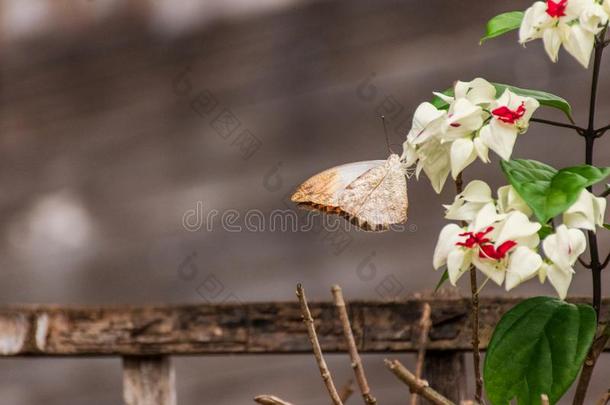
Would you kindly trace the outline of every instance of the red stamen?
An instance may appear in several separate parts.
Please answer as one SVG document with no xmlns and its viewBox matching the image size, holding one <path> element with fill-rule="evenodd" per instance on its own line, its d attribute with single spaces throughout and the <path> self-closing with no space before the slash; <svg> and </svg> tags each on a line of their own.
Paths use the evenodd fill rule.
<svg viewBox="0 0 610 405">
<path fill-rule="evenodd" d="M 518 244 L 510 240 L 503 243 L 496 249 L 492 244 L 488 244 L 480 246 L 481 250 L 479 253 L 479 258 L 488 258 L 498 260 L 502 260 L 510 250 L 511 249 Z"/>
<path fill-rule="evenodd" d="M 554 18 L 557 18 L 562 17 L 566 15 L 565 12 L 567 5 L 567 1 L 569 0 L 561 0 L 557 2 L 555 2 L 551 0 L 547 0 L 547 6 L 546 13 L 550 16 Z"/>
<path fill-rule="evenodd" d="M 482 245 L 482 244 L 490 242 L 490 239 L 486 238 L 485 239 L 485 235 L 492 231 L 494 228 L 490 226 L 483 231 L 475 233 L 471 232 L 467 232 L 459 234 L 459 236 L 465 236 L 468 238 L 463 242 L 457 242 L 456 245 L 468 248 L 472 248 L 477 245 Z"/>
<path fill-rule="evenodd" d="M 511 110 L 506 106 L 499 107 L 493 110 L 492 109 L 492 114 L 499 120 L 505 123 L 511 124 L 515 124 L 515 122 L 523 116 L 526 110 L 523 101 L 516 110 Z"/>
<path fill-rule="evenodd" d="M 510 240 L 503 243 L 496 249 L 489 238 L 484 237 L 494 229 L 491 225 L 483 231 L 475 233 L 471 232 L 465 232 L 458 235 L 467 238 L 462 242 L 457 242 L 456 245 L 470 249 L 479 246 L 480 250 L 479 253 L 479 257 L 497 260 L 503 259 L 506 255 L 517 243 Z"/>
</svg>

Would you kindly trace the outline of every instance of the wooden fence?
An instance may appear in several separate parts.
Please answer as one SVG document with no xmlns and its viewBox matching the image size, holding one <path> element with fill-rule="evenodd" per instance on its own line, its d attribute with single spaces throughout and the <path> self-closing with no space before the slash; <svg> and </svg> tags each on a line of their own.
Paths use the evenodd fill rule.
<svg viewBox="0 0 610 405">
<path fill-rule="evenodd" d="M 123 358 L 125 403 L 129 405 L 172 405 L 176 403 L 175 386 L 171 355 L 310 353 L 311 348 L 302 319 L 299 304 L 295 302 L 131 307 L 66 307 L 47 305 L 15 306 L 0 308 L 0 355 L 5 357 L 22 356 L 119 356 Z M 445 299 L 412 299 L 396 302 L 354 301 L 347 305 L 357 346 L 361 353 L 401 353 L 418 351 L 418 327 L 424 302 L 428 302 L 432 308 L 431 321 L 424 376 L 440 392 L 455 400 L 463 399 L 464 375 L 463 352 L 470 349 L 471 330 L 469 319 L 469 300 L 459 298 Z M 336 309 L 332 303 L 311 303 L 311 308 L 322 348 L 327 353 L 345 352 L 346 348 Z M 518 299 L 481 298 L 481 348 L 486 347 L 494 327 L 503 313 L 516 304 Z M 603 307 L 608 308 L 610 300 L 606 300 Z M 586 302 L 583 298 L 574 302 Z"/>
</svg>

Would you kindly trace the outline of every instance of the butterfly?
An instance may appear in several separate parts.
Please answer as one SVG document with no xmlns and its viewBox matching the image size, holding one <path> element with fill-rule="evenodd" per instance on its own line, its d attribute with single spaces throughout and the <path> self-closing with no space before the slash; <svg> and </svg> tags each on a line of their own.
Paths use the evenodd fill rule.
<svg viewBox="0 0 610 405">
<path fill-rule="evenodd" d="M 408 206 L 406 171 L 397 154 L 391 154 L 387 160 L 375 160 L 350 163 L 334 167 L 324 171 L 308 179 L 298 187 L 290 199 L 302 207 L 339 215 L 365 231 L 379 231 L 388 230 L 391 225 L 398 224 L 406 222 Z"/>
</svg>

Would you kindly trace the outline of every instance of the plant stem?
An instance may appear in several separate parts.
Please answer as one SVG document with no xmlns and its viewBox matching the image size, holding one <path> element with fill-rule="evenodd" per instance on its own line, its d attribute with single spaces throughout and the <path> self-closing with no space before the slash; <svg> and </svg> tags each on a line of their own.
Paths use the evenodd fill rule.
<svg viewBox="0 0 610 405">
<path fill-rule="evenodd" d="M 554 121 L 544 119 L 536 118 L 530 118 L 530 122 L 535 122 L 557 127 L 568 128 L 576 130 L 580 135 L 584 134 L 585 129 L 578 126 L 572 124 L 562 123 Z"/>
<path fill-rule="evenodd" d="M 590 98 L 589 109 L 589 115 L 587 128 L 584 133 L 585 141 L 585 160 L 586 164 L 592 165 L 595 139 L 597 138 L 598 132 L 595 128 L 595 118 L 598 87 L 602 56 L 605 45 L 605 30 L 600 35 L 600 40 L 596 40 Z M 582 405 L 584 402 L 594 367 L 599 356 L 608 339 L 610 331 L 606 325 L 601 335 L 596 340 L 590 349 L 584 364 L 578 383 L 573 401 L 573 405 Z M 602 295 L 601 288 L 601 273 L 604 266 L 600 263 L 599 252 L 596 234 L 592 231 L 587 232 L 590 257 L 590 267 L 592 276 L 593 294 L 593 306 L 596 312 L 599 325 L 599 319 Z M 587 188 L 589 192 L 593 191 L 591 186 Z"/>
<path fill-rule="evenodd" d="M 475 376 L 475 402 L 482 403 L 482 399 L 483 383 L 481 375 L 480 362 L 480 353 L 479 344 L 480 340 L 479 335 L 479 294 L 477 284 L 477 276 L 475 266 L 471 266 L 469 270 L 470 275 L 471 293 L 471 305 L 472 303 L 471 314 L 472 342 L 474 372 Z M 456 190 L 456 194 L 460 194 L 463 190 L 463 180 L 461 172 L 455 180 Z"/>
</svg>

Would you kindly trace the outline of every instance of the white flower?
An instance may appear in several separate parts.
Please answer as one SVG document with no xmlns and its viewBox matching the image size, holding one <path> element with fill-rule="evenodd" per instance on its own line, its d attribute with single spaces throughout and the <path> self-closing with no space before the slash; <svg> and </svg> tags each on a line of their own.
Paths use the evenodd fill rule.
<svg viewBox="0 0 610 405">
<path fill-rule="evenodd" d="M 498 100 L 493 103 L 490 108 L 492 117 L 489 123 L 480 130 L 480 137 L 483 144 L 498 154 L 503 160 L 509 160 L 518 134 L 527 130 L 531 116 L 539 106 L 539 101 L 530 97 L 523 97 L 515 94 L 507 89 Z"/>
<path fill-rule="evenodd" d="M 451 146 L 451 143 L 442 143 L 437 138 L 433 138 L 420 146 L 417 151 L 418 157 L 418 161 L 416 171 L 417 178 L 419 178 L 419 173 L 423 170 L 430 181 L 432 186 L 436 193 L 440 193 L 450 172 L 451 168 L 449 151 Z"/>
<path fill-rule="evenodd" d="M 519 41 L 522 45 L 532 40 L 542 38 L 543 34 L 543 29 L 551 26 L 552 22 L 551 17 L 546 12 L 546 3 L 541 1 L 537 1 L 529 8 L 525 12 L 519 31 Z"/>
<path fill-rule="evenodd" d="M 549 262 L 542 265 L 539 271 L 540 282 L 543 282 L 547 276 L 551 284 L 554 287 L 561 299 L 565 299 L 574 271 L 573 266 L 577 259 L 586 250 L 586 239 L 584 233 L 577 229 L 570 229 L 564 224 L 558 226 L 555 233 L 546 237 L 542 243 L 544 252 Z"/>
<path fill-rule="evenodd" d="M 443 142 L 452 142 L 450 151 L 451 169 L 452 178 L 456 179 L 460 172 L 476 159 L 477 153 L 473 139 L 474 133 L 480 129 L 483 124 L 486 114 L 480 106 L 474 104 L 465 98 L 457 98 L 451 105 L 448 112 L 447 119 L 441 135 Z"/>
<path fill-rule="evenodd" d="M 606 199 L 601 197 L 596 197 L 587 190 L 583 190 L 580 194 L 576 202 L 563 213 L 563 223 L 569 227 L 574 228 L 579 228 L 594 231 L 596 230 L 596 226 L 603 226 L 604 222 L 604 217 L 606 206 Z"/>
<path fill-rule="evenodd" d="M 475 161 L 477 157 L 485 163 L 489 162 L 489 149 L 493 150 L 506 160 L 510 157 L 517 135 L 526 131 L 532 114 L 539 105 L 538 101 L 529 97 L 521 97 L 507 90 L 495 101 L 496 90 L 495 86 L 480 77 L 469 82 L 458 81 L 454 86 L 454 97 L 434 93 L 450 104 L 447 111 L 437 109 L 432 103 L 421 103 L 415 111 L 412 127 L 403 146 L 403 155 L 401 159 L 407 168 L 417 163 L 416 172 L 417 179 L 423 170 L 436 192 L 440 193 L 450 172 L 454 180 L 468 166 Z"/>
<path fill-rule="evenodd" d="M 584 1 L 585 4 L 580 13 L 579 24 L 582 28 L 590 32 L 595 35 L 599 33 L 608 22 L 609 17 L 608 14 L 602 5 L 594 1 Z"/>
<path fill-rule="evenodd" d="M 496 94 L 496 90 L 494 86 L 486 80 L 482 78 L 476 78 L 469 82 L 457 81 L 454 87 L 454 97 L 448 96 L 441 93 L 433 93 L 437 96 L 449 104 L 452 104 L 457 99 L 466 99 L 471 103 L 477 105 L 482 105 L 487 104 L 494 100 Z"/>
<path fill-rule="evenodd" d="M 450 145 L 441 145 L 440 136 L 446 118 L 447 112 L 438 109 L 430 103 L 424 102 L 418 106 L 414 115 L 412 127 L 403 146 L 403 154 L 402 159 L 407 167 L 417 163 L 417 167 L 416 174 L 418 178 L 422 170 L 424 171 L 430 180 L 435 191 L 440 193 L 450 171 L 450 162 L 449 153 Z"/>
<path fill-rule="evenodd" d="M 580 62 L 584 67 L 588 66 L 596 35 L 601 31 L 608 21 L 608 13 L 610 5 L 604 4 L 603 8 L 596 0 L 548 0 L 535 2 L 531 7 L 526 10 L 519 32 L 519 42 L 523 44 L 532 40 L 542 38 L 545 50 L 553 62 L 557 62 L 559 49 L 563 43 L 566 50 Z"/>
<path fill-rule="evenodd" d="M 451 205 L 444 205 L 446 211 L 445 218 L 452 220 L 466 221 L 470 222 L 474 220 L 479 211 L 487 204 L 493 201 L 491 189 L 485 182 L 478 180 L 473 180 L 464 189 L 462 193 L 458 194 Z"/>
<path fill-rule="evenodd" d="M 533 213 L 531 209 L 511 185 L 505 185 L 507 186 L 500 187 L 497 192 L 498 196 L 498 208 L 501 213 L 507 213 L 514 210 L 523 212 L 527 217 L 531 217 Z"/>
<path fill-rule="evenodd" d="M 542 263 L 541 257 L 532 250 L 538 243 L 537 232 L 541 225 L 535 223 L 531 223 L 523 213 L 515 211 L 510 214 L 504 215 L 497 213 L 493 203 L 489 203 L 480 209 L 475 218 L 467 229 L 461 228 L 454 224 L 446 225 L 440 233 L 434 255 L 433 263 L 436 270 L 446 264 L 450 282 L 454 285 L 462 275 L 472 264 L 500 286 L 506 278 L 506 288 L 511 289 L 522 282 L 535 276 Z"/>
<path fill-rule="evenodd" d="M 506 289 L 510 290 L 522 282 L 535 276 L 542 262 L 540 256 L 533 250 L 539 243 L 537 232 L 540 228 L 541 224 L 530 222 L 523 212 L 514 211 L 494 228 L 496 232 L 489 237 L 496 242 L 481 246 L 481 251 L 478 256 L 473 257 L 473 264 L 493 281 L 499 285 L 503 283 L 506 277 Z M 507 254 L 514 248 L 512 255 Z M 519 254 L 513 257 L 515 253 Z"/>
</svg>

